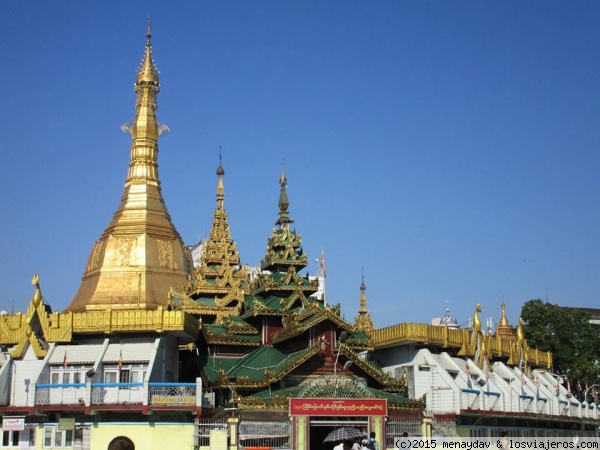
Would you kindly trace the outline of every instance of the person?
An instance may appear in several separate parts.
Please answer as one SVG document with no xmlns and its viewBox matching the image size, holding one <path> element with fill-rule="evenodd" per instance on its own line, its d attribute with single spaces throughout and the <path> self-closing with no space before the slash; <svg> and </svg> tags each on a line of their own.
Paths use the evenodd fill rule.
<svg viewBox="0 0 600 450">
<path fill-rule="evenodd" d="M 332 449 L 335 450 L 352 450 L 352 441 L 347 440 L 341 442 L 336 446 Z"/>
<path fill-rule="evenodd" d="M 376 440 L 376 433 L 372 431 L 370 434 L 370 444 L 373 449 L 374 450 L 379 450 L 379 446 L 377 441 Z"/>
<path fill-rule="evenodd" d="M 360 439 L 361 438 L 356 438 L 353 443 L 351 449 L 352 450 L 361 450 Z"/>
<path fill-rule="evenodd" d="M 364 438 L 362 441 L 361 450 L 372 450 L 369 448 L 370 442 L 371 441 L 367 438 Z"/>
<path fill-rule="evenodd" d="M 107 450 L 135 450 L 135 446 L 133 442 L 128 438 L 124 436 L 118 436 L 111 441 L 108 446 Z"/>
<path fill-rule="evenodd" d="M 504 429 L 501 433 L 501 439 L 500 441 L 502 449 L 507 450 L 509 447 L 508 436 L 508 432 L 505 430 Z"/>
</svg>

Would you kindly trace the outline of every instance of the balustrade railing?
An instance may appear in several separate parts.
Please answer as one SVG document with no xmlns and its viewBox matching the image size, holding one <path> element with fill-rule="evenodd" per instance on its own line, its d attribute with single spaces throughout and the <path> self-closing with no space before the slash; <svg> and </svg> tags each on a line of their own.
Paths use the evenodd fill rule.
<svg viewBox="0 0 600 450">
<path fill-rule="evenodd" d="M 162 406 L 201 406 L 201 400 L 198 396 L 199 392 L 196 383 L 144 383 L 91 383 L 91 399 L 87 398 L 89 392 L 84 383 L 70 384 L 37 384 L 35 388 L 35 404 L 40 406 L 49 405 L 113 405 L 132 404 Z"/>
<path fill-rule="evenodd" d="M 145 394 L 144 395 L 143 383 L 96 383 L 92 385 L 91 405 L 135 404 L 144 404 Z"/>
<path fill-rule="evenodd" d="M 37 384 L 35 390 L 35 405 L 70 405 L 83 404 L 85 403 L 86 385 L 82 383 L 76 383 L 72 384 Z"/>
<path fill-rule="evenodd" d="M 197 404 L 196 394 L 197 396 L 197 387 L 196 383 L 149 383 L 149 395 L 148 404 L 152 405 L 169 406 L 193 406 Z"/>
</svg>

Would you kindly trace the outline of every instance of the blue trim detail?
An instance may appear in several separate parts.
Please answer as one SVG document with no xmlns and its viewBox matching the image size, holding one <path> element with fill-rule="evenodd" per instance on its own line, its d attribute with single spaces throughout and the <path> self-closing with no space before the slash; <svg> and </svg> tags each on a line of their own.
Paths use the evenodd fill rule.
<svg viewBox="0 0 600 450">
<path fill-rule="evenodd" d="M 473 394 L 480 395 L 481 391 L 473 389 L 468 389 L 464 388 L 460 390 L 465 393 L 469 393 Z"/>
<path fill-rule="evenodd" d="M 77 388 L 86 387 L 85 383 L 75 383 L 71 384 L 36 384 L 36 389 L 41 388 L 51 388 L 49 389 L 58 388 Z"/>
<path fill-rule="evenodd" d="M 488 391 L 484 391 L 484 394 L 487 395 L 499 397 L 501 396 L 501 393 L 497 392 Z"/>
</svg>

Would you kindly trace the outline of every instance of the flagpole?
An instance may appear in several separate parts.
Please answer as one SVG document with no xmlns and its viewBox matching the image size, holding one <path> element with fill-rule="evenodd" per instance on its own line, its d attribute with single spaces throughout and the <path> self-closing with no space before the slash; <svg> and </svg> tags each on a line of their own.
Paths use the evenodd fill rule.
<svg viewBox="0 0 600 450">
<path fill-rule="evenodd" d="M 325 290 L 326 270 L 324 255 L 324 250 L 322 246 L 319 261 L 319 269 L 320 278 L 322 278 L 322 287 L 324 307 L 328 306 L 327 305 Z"/>
</svg>

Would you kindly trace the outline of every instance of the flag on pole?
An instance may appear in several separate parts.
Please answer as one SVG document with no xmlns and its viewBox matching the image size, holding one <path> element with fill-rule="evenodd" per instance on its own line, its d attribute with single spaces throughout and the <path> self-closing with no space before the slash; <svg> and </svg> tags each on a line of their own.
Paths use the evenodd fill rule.
<svg viewBox="0 0 600 450">
<path fill-rule="evenodd" d="M 123 360 L 122 350 L 121 348 L 118 363 L 118 370 L 120 371 L 122 370 Z"/>
<path fill-rule="evenodd" d="M 63 369 L 67 369 L 67 364 L 68 366 L 67 359 L 67 351 L 65 350 L 63 361 Z"/>
<path fill-rule="evenodd" d="M 467 385 L 469 389 L 472 389 L 472 375 L 470 367 L 468 363 L 467 362 L 466 369 L 467 381 Z"/>
<path fill-rule="evenodd" d="M 522 385 L 526 385 L 527 384 L 525 376 L 523 372 L 521 372 L 521 379 Z"/>
<path fill-rule="evenodd" d="M 321 247 L 320 262 L 321 276 L 322 274 L 323 278 L 326 278 L 326 269 L 324 255 L 324 251 L 323 247 Z"/>
</svg>

